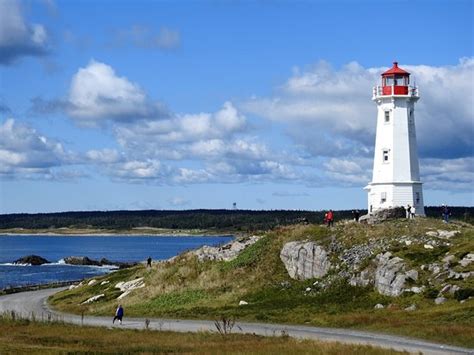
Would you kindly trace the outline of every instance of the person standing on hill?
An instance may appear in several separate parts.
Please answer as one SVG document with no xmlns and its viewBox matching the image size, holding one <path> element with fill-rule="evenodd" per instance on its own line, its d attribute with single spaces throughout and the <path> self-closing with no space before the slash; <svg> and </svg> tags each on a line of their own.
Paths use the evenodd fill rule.
<svg viewBox="0 0 474 355">
<path fill-rule="evenodd" d="M 152 258 L 150 257 L 148 257 L 147 262 L 147 267 L 150 267 L 151 269 L 152 263 Z"/>
<path fill-rule="evenodd" d="M 329 210 L 328 214 L 327 212 L 327 226 L 329 227 L 333 226 L 334 218 L 334 214 L 332 210 Z"/>
<path fill-rule="evenodd" d="M 415 206 L 411 206 L 410 211 L 410 217 L 411 219 L 415 219 L 415 216 L 416 210 Z"/>
<path fill-rule="evenodd" d="M 115 320 L 119 320 L 120 324 L 122 324 L 122 320 L 124 313 L 124 311 L 122 305 L 119 304 L 116 310 L 116 312 L 113 321 L 113 325 L 115 321 Z"/>
<path fill-rule="evenodd" d="M 443 205 L 442 208 L 442 214 L 444 223 L 449 223 L 449 217 L 451 213 L 450 214 L 449 208 L 445 205 Z"/>
</svg>

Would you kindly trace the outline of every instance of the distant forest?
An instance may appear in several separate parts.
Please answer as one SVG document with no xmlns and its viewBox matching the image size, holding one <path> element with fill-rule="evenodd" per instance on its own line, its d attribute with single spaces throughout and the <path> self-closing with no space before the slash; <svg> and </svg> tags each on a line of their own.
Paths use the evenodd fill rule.
<svg viewBox="0 0 474 355">
<path fill-rule="evenodd" d="M 221 231 L 244 231 L 267 230 L 279 226 L 300 223 L 322 223 L 325 211 L 271 210 L 256 211 L 252 210 L 176 210 L 106 211 L 72 212 L 29 214 L 6 214 L 0 215 L 0 229 L 20 228 L 31 229 L 43 229 L 68 227 L 73 228 L 94 228 L 124 230 L 140 227 L 147 227 L 171 229 L 201 229 Z M 452 218 L 470 222 L 474 222 L 474 207 L 450 207 Z M 441 208 L 437 206 L 424 207 L 428 217 L 441 217 Z M 335 211 L 335 221 L 352 218 L 352 210 Z M 360 210 L 361 215 L 365 214 L 368 210 Z"/>
</svg>

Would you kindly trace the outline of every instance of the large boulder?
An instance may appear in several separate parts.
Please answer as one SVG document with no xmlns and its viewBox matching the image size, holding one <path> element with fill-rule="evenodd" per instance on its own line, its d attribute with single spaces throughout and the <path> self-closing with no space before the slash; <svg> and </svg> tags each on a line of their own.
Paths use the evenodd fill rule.
<svg viewBox="0 0 474 355">
<path fill-rule="evenodd" d="M 301 280 L 324 277 L 329 271 L 331 264 L 327 252 L 320 246 L 313 242 L 307 241 L 295 241 L 284 244 L 280 254 L 280 258 L 284 264 L 288 273 L 291 278 Z"/>
<path fill-rule="evenodd" d="M 14 260 L 14 264 L 23 265 L 40 265 L 48 263 L 50 263 L 48 260 L 40 256 L 36 255 L 29 255 L 18 259 L 15 262 Z"/>
<path fill-rule="evenodd" d="M 377 267 L 375 274 L 375 286 L 379 293 L 389 296 L 399 296 L 404 290 L 406 281 L 409 279 L 416 281 L 418 278 L 418 272 L 414 270 L 405 271 L 406 266 L 402 259 L 398 257 L 392 257 L 391 252 L 385 252 L 387 253 L 376 255 Z"/>
<path fill-rule="evenodd" d="M 374 224 L 381 223 L 387 220 L 390 220 L 402 218 L 406 218 L 406 212 L 404 207 L 393 207 L 395 208 L 380 209 L 375 211 L 369 215 L 364 215 L 359 221 L 370 224 Z"/>
</svg>

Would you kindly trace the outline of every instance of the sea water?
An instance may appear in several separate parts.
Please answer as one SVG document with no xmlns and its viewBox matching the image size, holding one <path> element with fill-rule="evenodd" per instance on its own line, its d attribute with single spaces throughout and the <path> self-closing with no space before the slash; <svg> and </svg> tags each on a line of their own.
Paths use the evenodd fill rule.
<svg viewBox="0 0 474 355">
<path fill-rule="evenodd" d="M 78 280 L 107 273 L 114 269 L 113 267 L 81 266 L 65 265 L 63 259 L 69 256 L 86 256 L 91 259 L 98 260 L 105 258 L 112 261 L 127 262 L 141 262 L 150 257 L 154 260 L 164 260 L 179 254 L 184 251 L 198 248 L 204 245 L 213 246 L 223 244 L 231 240 L 233 236 L 118 236 L 56 236 L 20 235 L 0 235 L 0 290 L 9 287 L 44 284 L 54 282 Z M 23 265 L 13 265 L 13 261 L 30 254 L 39 255 L 52 263 L 39 266 Z"/>
</svg>

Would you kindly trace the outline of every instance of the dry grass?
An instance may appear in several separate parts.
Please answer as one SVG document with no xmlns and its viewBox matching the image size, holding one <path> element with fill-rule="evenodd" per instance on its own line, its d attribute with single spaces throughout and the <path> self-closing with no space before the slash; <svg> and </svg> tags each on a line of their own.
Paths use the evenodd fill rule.
<svg viewBox="0 0 474 355">
<path fill-rule="evenodd" d="M 37 323 L 25 321 L 12 321 L 4 319 L 0 322 L 0 354 L 48 354 L 77 353 L 144 354 L 158 353 L 237 354 L 342 354 L 366 354 L 371 355 L 400 353 L 390 350 L 386 350 L 369 346 L 296 340 L 285 336 L 271 338 L 251 335 L 242 335 L 228 334 L 224 336 L 214 333 L 205 332 L 199 333 L 183 333 L 129 330 L 82 327 L 64 324 L 46 323 Z"/>
</svg>

